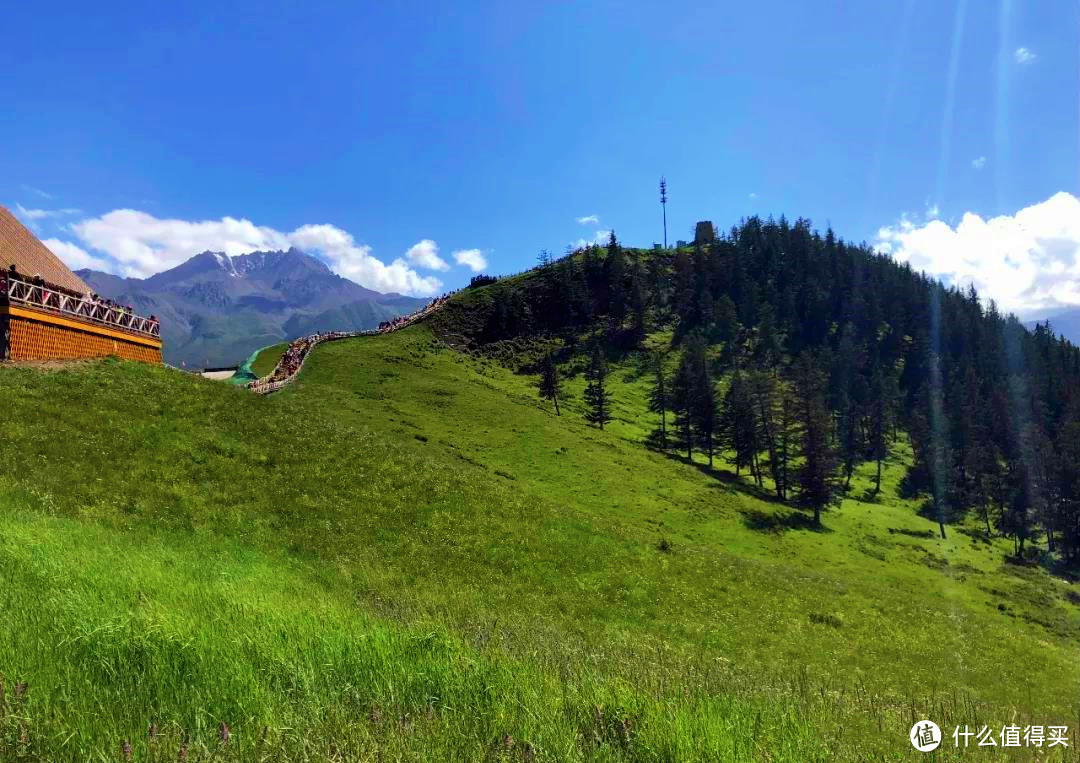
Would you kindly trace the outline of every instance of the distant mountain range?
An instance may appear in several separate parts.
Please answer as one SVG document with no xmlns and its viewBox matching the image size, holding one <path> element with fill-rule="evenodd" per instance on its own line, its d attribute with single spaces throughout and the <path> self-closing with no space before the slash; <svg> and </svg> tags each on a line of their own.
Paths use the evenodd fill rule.
<svg viewBox="0 0 1080 763">
<path fill-rule="evenodd" d="M 1037 321 L 1026 321 L 1025 325 L 1030 329 L 1034 328 L 1035 324 L 1049 322 L 1053 332 L 1064 337 L 1074 344 L 1080 346 L 1080 308 L 1072 308 L 1048 316 Z"/>
<path fill-rule="evenodd" d="M 260 251 L 234 257 L 206 251 L 171 269 L 143 279 L 121 277 L 85 268 L 76 272 L 98 294 L 132 306 L 139 314 L 156 316 L 161 320 L 165 362 L 195 368 L 237 365 L 259 347 L 317 331 L 370 329 L 382 321 L 411 312 L 427 301 L 398 294 L 381 294 L 334 274 L 322 261 L 295 248 L 285 251 Z"/>
</svg>

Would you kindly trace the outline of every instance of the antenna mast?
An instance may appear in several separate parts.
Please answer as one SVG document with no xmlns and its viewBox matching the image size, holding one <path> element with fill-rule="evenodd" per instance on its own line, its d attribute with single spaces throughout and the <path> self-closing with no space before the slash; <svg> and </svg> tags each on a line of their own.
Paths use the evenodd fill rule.
<svg viewBox="0 0 1080 763">
<path fill-rule="evenodd" d="M 666 224 L 666 204 L 667 200 L 666 185 L 666 180 L 662 175 L 660 182 L 660 199 L 663 211 L 663 226 L 664 248 L 667 249 Z"/>
</svg>

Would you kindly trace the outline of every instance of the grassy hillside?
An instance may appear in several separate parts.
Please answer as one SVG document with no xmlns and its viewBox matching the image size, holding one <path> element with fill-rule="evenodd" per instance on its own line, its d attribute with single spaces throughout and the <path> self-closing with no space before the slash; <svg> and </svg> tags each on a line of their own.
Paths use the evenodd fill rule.
<svg viewBox="0 0 1080 763">
<path fill-rule="evenodd" d="M 190 760 L 779 760 L 926 759 L 906 742 L 911 722 L 929 716 L 950 733 L 954 724 L 1076 724 L 1080 592 L 1036 568 L 1006 565 L 1002 547 L 956 531 L 945 542 L 895 492 L 901 464 L 892 462 L 878 502 L 848 501 L 825 517 L 826 531 L 809 530 L 800 514 L 724 473 L 648 451 L 640 443 L 651 422 L 643 412 L 647 384 L 635 355 L 613 359 L 616 419 L 604 433 L 586 426 L 580 415 L 581 377 L 571 377 L 561 418 L 537 401 L 532 383 L 489 360 L 447 349 L 423 325 L 397 334 L 329 343 L 313 353 L 298 384 L 267 398 L 163 369 L 109 361 L 52 371 L 0 368 L 0 453 L 7 468 L 0 474 L 0 658 L 6 691 L 0 723 L 0 759 L 115 760 L 130 739 L 136 759 L 175 760 L 186 735 Z M 856 476 L 854 496 L 864 494 L 869 473 Z M 231 727 L 227 745 L 218 738 L 222 721 Z M 1059 746 L 1040 759 L 1061 759 Z"/>
<path fill-rule="evenodd" d="M 280 343 L 265 348 L 260 351 L 251 365 L 252 372 L 258 377 L 261 378 L 271 373 L 287 348 L 288 343 Z"/>
</svg>

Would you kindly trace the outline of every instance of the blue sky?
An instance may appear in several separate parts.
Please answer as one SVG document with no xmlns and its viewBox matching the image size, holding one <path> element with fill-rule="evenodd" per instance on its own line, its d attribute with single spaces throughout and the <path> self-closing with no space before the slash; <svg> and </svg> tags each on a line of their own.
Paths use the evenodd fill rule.
<svg viewBox="0 0 1080 763">
<path fill-rule="evenodd" d="M 1075 227 L 1053 215 L 1072 216 L 1078 181 L 1078 7 L 1063 0 L 1028 4 L 1003 0 L 885 0 L 872 3 L 452 3 L 118 3 L 41 7 L 22 2 L 5 11 L 10 34 L 0 52 L 5 77 L 0 108 L 0 202 L 19 212 L 63 257 L 132 275 L 164 268 L 216 241 L 232 254 L 254 243 L 304 244 L 345 274 L 376 288 L 428 292 L 462 285 L 482 261 L 486 272 L 513 272 L 531 265 L 542 247 L 555 252 L 611 228 L 628 244 L 649 245 L 662 238 L 656 185 L 661 174 L 669 179 L 669 239 L 688 238 L 695 220 L 710 219 L 725 227 L 753 213 L 807 217 L 849 239 L 867 240 L 955 280 L 967 277 L 1017 310 L 1080 303 L 1080 255 L 1044 240 L 1072 240 Z M 994 281 L 980 281 L 980 257 L 1023 258 L 1034 280 L 1023 294 L 1008 293 L 1008 268 Z M 1043 277 L 1059 259 L 1072 282 L 1063 290 Z M 1028 254 L 981 250 L 1004 236 Z M 1034 232 L 1017 217 L 1025 208 L 1050 229 Z"/>
</svg>

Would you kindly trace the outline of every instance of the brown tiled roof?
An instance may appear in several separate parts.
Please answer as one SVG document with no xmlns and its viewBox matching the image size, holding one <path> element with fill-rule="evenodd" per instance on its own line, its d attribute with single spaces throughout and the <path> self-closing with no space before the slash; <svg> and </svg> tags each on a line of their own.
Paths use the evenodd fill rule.
<svg viewBox="0 0 1080 763">
<path fill-rule="evenodd" d="M 90 288 L 77 276 L 5 207 L 0 204 L 0 267 L 5 271 L 14 263 L 19 273 L 28 276 L 39 275 L 49 283 L 82 293 L 90 292 Z"/>
</svg>

